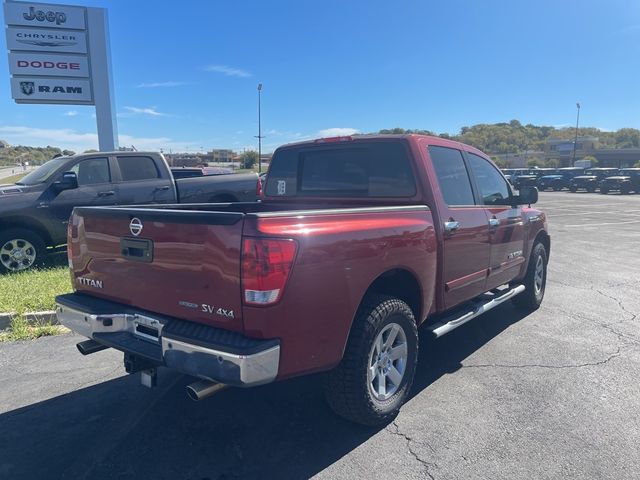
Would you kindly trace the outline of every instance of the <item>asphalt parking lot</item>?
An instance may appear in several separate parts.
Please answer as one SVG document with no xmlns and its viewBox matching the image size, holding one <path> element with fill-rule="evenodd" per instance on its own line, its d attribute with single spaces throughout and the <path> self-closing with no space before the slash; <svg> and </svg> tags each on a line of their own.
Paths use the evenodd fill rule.
<svg viewBox="0 0 640 480">
<path fill-rule="evenodd" d="M 118 352 L 105 351 L 83 358 L 74 347 L 80 337 L 69 335 L 0 346 L 0 478 L 152 479 L 319 478 L 547 479 L 568 478 L 601 479 L 640 479 L 640 294 L 640 194 L 631 196 L 543 192 L 539 204 L 548 214 L 552 244 L 546 297 L 541 310 L 524 317 L 505 304 L 437 341 L 425 338 L 421 342 L 420 364 L 411 398 L 393 424 L 375 429 L 358 427 L 336 418 L 324 404 L 316 376 L 247 390 L 227 390 L 203 402 L 193 403 L 183 391 L 190 379 L 170 372 L 161 371 L 159 387 L 153 392 L 139 385 L 138 377 L 125 375 Z"/>
</svg>

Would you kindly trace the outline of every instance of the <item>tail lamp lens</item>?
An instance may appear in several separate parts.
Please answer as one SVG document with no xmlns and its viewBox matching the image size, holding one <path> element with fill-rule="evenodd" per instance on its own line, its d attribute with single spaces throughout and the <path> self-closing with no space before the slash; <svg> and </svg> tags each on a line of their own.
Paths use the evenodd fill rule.
<svg viewBox="0 0 640 480">
<path fill-rule="evenodd" d="M 273 304 L 279 301 L 282 296 L 297 250 L 297 246 L 294 240 L 288 239 L 268 239 L 246 238 L 243 240 L 242 263 L 242 278 L 244 303 L 248 305 L 259 305 L 263 306 Z"/>
</svg>

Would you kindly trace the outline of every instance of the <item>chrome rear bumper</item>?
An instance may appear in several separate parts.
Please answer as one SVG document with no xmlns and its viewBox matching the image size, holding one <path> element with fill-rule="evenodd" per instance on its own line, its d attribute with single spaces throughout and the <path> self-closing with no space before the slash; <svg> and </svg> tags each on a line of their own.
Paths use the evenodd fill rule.
<svg viewBox="0 0 640 480">
<path fill-rule="evenodd" d="M 251 339 L 236 333 L 180 320 L 137 311 L 126 306 L 100 300 L 79 294 L 70 294 L 56 297 L 58 319 L 61 324 L 81 335 L 129 354 L 136 355 L 156 363 L 202 379 L 237 386 L 254 386 L 274 381 L 278 373 L 280 348 L 279 340 L 267 340 Z"/>
</svg>

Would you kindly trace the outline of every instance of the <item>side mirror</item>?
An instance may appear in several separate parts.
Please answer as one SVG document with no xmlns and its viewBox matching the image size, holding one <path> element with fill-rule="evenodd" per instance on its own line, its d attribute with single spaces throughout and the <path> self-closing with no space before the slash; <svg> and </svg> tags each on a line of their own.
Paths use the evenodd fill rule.
<svg viewBox="0 0 640 480">
<path fill-rule="evenodd" d="M 54 183 L 57 190 L 60 191 L 79 188 L 78 187 L 77 173 L 71 171 L 67 171 L 62 174 L 62 179 Z"/>
<path fill-rule="evenodd" d="M 533 204 L 537 203 L 538 199 L 538 188 L 531 186 L 522 186 L 519 191 L 519 195 L 513 196 L 514 204 L 518 205 L 529 204 Z"/>
</svg>

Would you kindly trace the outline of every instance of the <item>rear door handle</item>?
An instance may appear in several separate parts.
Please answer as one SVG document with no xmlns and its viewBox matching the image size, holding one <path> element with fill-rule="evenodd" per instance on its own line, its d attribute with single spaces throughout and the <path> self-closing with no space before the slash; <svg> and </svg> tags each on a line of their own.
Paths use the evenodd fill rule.
<svg viewBox="0 0 640 480">
<path fill-rule="evenodd" d="M 115 191 L 105 191 L 103 192 L 98 192 L 98 196 L 101 197 L 106 197 L 115 195 Z"/>
<path fill-rule="evenodd" d="M 168 191 L 170 187 L 168 186 L 163 186 L 159 187 L 156 187 L 156 191 Z"/>
<path fill-rule="evenodd" d="M 457 221 L 452 220 L 454 219 L 450 219 L 450 220 L 444 223 L 444 229 L 446 233 L 452 233 L 456 231 L 460 228 L 460 223 Z"/>
</svg>

